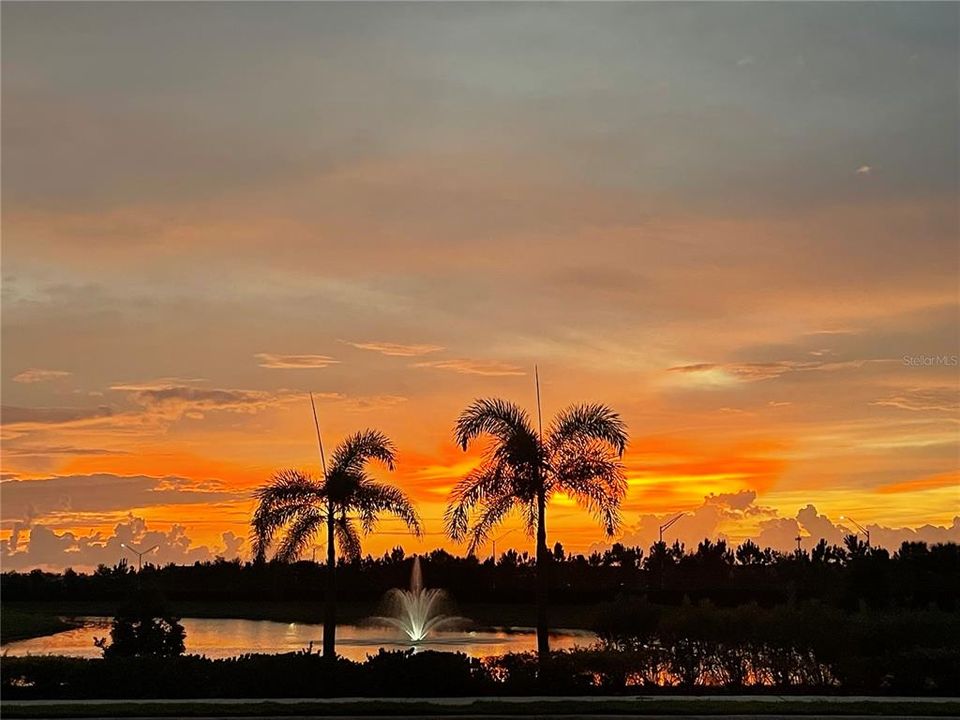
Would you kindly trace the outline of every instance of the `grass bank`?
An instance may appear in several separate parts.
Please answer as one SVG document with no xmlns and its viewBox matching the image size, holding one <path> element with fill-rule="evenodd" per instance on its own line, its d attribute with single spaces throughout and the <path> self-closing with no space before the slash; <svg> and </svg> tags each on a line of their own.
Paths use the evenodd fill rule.
<svg viewBox="0 0 960 720">
<path fill-rule="evenodd" d="M 541 698 L 502 700 L 491 698 L 452 703 L 423 700 L 362 700 L 346 702 L 300 701 L 279 702 L 269 701 L 198 702 L 194 701 L 90 703 L 1 703 L 4 718 L 169 717 L 199 717 L 356 716 L 379 717 L 544 716 L 561 717 L 610 716 L 671 716 L 694 715 L 728 716 L 761 715 L 815 717 L 829 716 L 952 717 L 960 715 L 960 702 L 952 699 L 925 702 L 906 699 L 838 700 L 827 698 L 797 700 L 725 699 L 600 698 L 589 700 L 572 698 L 552 699 Z"/>
<path fill-rule="evenodd" d="M 4 605 L 0 611 L 0 642 L 4 643 L 48 635 L 69 629 L 74 626 L 60 617 L 60 613 L 42 611 L 36 612 L 11 608 Z"/>
</svg>

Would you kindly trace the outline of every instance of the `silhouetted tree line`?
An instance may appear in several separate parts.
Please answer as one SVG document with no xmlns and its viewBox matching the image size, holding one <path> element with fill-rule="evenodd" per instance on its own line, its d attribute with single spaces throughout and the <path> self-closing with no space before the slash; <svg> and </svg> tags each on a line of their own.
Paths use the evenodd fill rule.
<svg viewBox="0 0 960 720">
<path fill-rule="evenodd" d="M 620 597 L 643 596 L 656 605 L 708 601 L 721 608 L 754 603 L 764 607 L 814 599 L 834 608 L 937 608 L 950 611 L 960 610 L 960 546 L 954 544 L 905 543 L 895 552 L 869 547 L 851 535 L 842 547 L 821 542 L 810 551 L 786 553 L 760 548 L 750 540 L 733 549 L 723 541 L 703 540 L 694 551 L 687 551 L 682 544 L 655 543 L 649 550 L 615 544 L 603 553 L 568 554 L 558 542 L 549 553 L 552 600 L 559 604 L 592 604 Z M 311 561 L 251 563 L 219 560 L 191 565 L 144 566 L 142 578 L 171 601 L 315 601 L 324 596 L 326 569 Z M 535 592 L 535 558 L 511 549 L 495 560 L 456 556 L 439 549 L 422 557 L 426 585 L 444 588 L 460 603 L 529 603 Z M 1 575 L 0 590 L 4 601 L 85 600 L 123 601 L 136 586 L 136 572 L 123 560 L 114 567 L 101 566 L 93 573 L 8 572 Z M 390 588 L 408 585 L 411 560 L 400 547 L 377 558 L 340 559 L 337 575 L 338 595 L 344 601 L 377 601 Z"/>
</svg>

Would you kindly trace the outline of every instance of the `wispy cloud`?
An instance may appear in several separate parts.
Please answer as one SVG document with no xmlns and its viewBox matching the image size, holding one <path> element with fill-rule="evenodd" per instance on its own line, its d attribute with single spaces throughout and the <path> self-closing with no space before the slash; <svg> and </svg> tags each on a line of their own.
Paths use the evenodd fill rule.
<svg viewBox="0 0 960 720">
<path fill-rule="evenodd" d="M 242 413 L 254 413 L 292 398 L 294 394 L 287 392 L 272 392 L 257 390 L 213 388 L 204 388 L 178 384 L 161 385 L 148 383 L 142 384 L 115 385 L 110 389 L 128 393 L 131 400 L 151 412 L 174 419 L 185 416 L 199 419 L 207 411 L 220 411 Z"/>
<path fill-rule="evenodd" d="M 960 487 L 960 471 L 953 471 L 925 477 L 881 485 L 875 490 L 881 494 L 892 494 L 907 493 L 945 487 Z"/>
<path fill-rule="evenodd" d="M 345 398 L 344 401 L 348 409 L 356 411 L 369 411 L 384 410 L 404 404 L 408 401 L 407 397 L 396 395 L 375 395 L 373 396 L 363 396 L 352 398 Z"/>
<path fill-rule="evenodd" d="M 199 480 L 174 476 L 156 477 L 142 475 L 122 476 L 109 473 L 99 473 L 87 475 L 64 475 L 20 481 L 5 481 L 2 485 L 4 501 L 1 516 L 4 521 L 18 520 L 27 517 L 42 518 L 61 513 L 103 513 L 111 511 L 125 511 L 133 507 L 167 506 L 242 499 L 246 497 L 245 492 L 234 490 L 219 480 Z"/>
<path fill-rule="evenodd" d="M 429 344 L 405 344 L 385 342 L 358 342 L 342 341 L 355 348 L 377 352 L 388 356 L 413 357 L 425 355 L 443 350 L 445 347 Z"/>
<path fill-rule="evenodd" d="M 66 445 L 26 445 L 19 447 L 12 447 L 8 445 L 4 449 L 4 454 L 8 456 L 19 457 L 75 456 L 105 456 L 128 455 L 126 451 L 99 448 L 89 448 Z"/>
<path fill-rule="evenodd" d="M 415 363 L 411 367 L 442 369 L 452 371 L 462 374 L 466 374 L 486 376 L 519 376 L 527 374 L 520 367 L 499 361 L 489 360 L 475 360 L 460 358 L 454 359 L 427 361 Z"/>
<path fill-rule="evenodd" d="M 668 372 L 685 374 L 723 377 L 728 380 L 749 381 L 765 380 L 778 377 L 788 373 L 801 372 L 831 371 L 862 367 L 867 361 L 863 360 L 847 361 L 825 361 L 819 360 L 805 361 L 783 360 L 769 362 L 699 363 L 676 366 L 668 368 Z"/>
<path fill-rule="evenodd" d="M 110 407 L 104 406 L 93 408 L 70 408 L 56 407 L 36 408 L 12 406 L 4 406 L 0 412 L 0 420 L 4 426 L 13 425 L 59 425 L 110 417 L 114 414 Z"/>
<path fill-rule="evenodd" d="M 72 374 L 67 371 L 35 368 L 30 368 L 20 373 L 13 377 L 14 382 L 30 384 L 65 378 Z"/>
<path fill-rule="evenodd" d="M 323 368 L 339 363 L 339 361 L 327 355 L 311 354 L 287 354 L 259 353 L 254 356 L 259 362 L 259 367 L 274 369 L 308 369 Z"/>
<path fill-rule="evenodd" d="M 870 405 L 892 407 L 918 412 L 925 411 L 938 411 L 955 413 L 960 411 L 960 399 L 956 387 L 936 387 L 938 388 L 910 389 L 873 401 Z"/>
</svg>

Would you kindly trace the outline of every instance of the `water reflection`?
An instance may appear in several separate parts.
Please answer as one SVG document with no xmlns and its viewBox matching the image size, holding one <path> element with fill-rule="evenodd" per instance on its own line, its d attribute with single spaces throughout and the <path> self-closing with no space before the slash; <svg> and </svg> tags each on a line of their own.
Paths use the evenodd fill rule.
<svg viewBox="0 0 960 720">
<path fill-rule="evenodd" d="M 312 645 L 316 652 L 322 647 L 322 625 L 238 619 L 186 618 L 180 621 L 186 630 L 186 652 L 214 658 L 230 657 L 248 653 L 283 653 L 303 650 Z M 494 631 L 439 631 L 432 633 L 427 640 L 417 644 L 417 648 L 465 653 L 475 658 L 509 653 L 534 651 L 536 647 L 535 632 L 530 629 L 498 629 Z M 52 635 L 4 644 L 1 651 L 12 656 L 50 654 L 80 657 L 100 657 L 101 651 L 93 645 L 94 638 L 109 636 L 110 618 L 84 616 L 79 627 Z M 380 627 L 352 625 L 340 625 L 337 629 L 337 653 L 352 660 L 362 660 L 382 647 L 390 650 L 411 648 L 411 644 L 397 631 Z M 551 649 L 561 650 L 590 645 L 597 639 L 591 632 L 570 630 L 551 633 Z"/>
</svg>

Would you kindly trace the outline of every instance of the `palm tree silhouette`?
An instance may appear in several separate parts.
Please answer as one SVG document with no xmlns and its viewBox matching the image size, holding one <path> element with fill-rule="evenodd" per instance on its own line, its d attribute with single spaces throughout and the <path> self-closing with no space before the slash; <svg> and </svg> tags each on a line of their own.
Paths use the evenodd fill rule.
<svg viewBox="0 0 960 720">
<path fill-rule="evenodd" d="M 407 495 L 398 488 L 375 481 L 367 473 L 368 464 L 374 460 L 392 471 L 395 465 L 395 447 L 383 432 L 368 429 L 349 436 L 335 448 L 325 477 L 319 480 L 297 470 L 282 469 L 254 493 L 258 503 L 251 522 L 254 538 L 255 559 L 262 562 L 275 539 L 280 540 L 273 558 L 283 562 L 296 560 L 317 534 L 326 529 L 327 568 L 326 601 L 324 617 L 323 655 L 332 659 L 335 655 L 336 609 L 336 544 L 345 558 L 354 559 L 360 557 L 361 545 L 357 522 L 364 533 L 372 532 L 381 513 L 388 513 L 400 518 L 415 535 L 421 536 L 421 525 L 418 515 Z"/>
<path fill-rule="evenodd" d="M 628 438 L 626 426 L 616 412 L 601 404 L 572 405 L 555 415 L 545 434 L 535 431 L 526 412 L 514 403 L 496 398 L 476 400 L 462 412 L 455 426 L 455 440 L 464 451 L 475 438 L 488 434 L 492 439 L 480 465 L 459 481 L 451 492 L 445 516 L 445 530 L 457 542 L 469 537 L 469 552 L 473 552 L 489 538 L 492 530 L 515 510 L 520 511 L 528 532 L 537 538 L 537 644 L 539 662 L 542 670 L 549 657 L 547 606 L 549 550 L 547 546 L 545 512 L 548 501 L 554 493 L 563 492 L 587 508 L 601 523 L 608 536 L 615 534 L 621 523 L 619 507 L 627 488 L 621 460 Z"/>
</svg>

